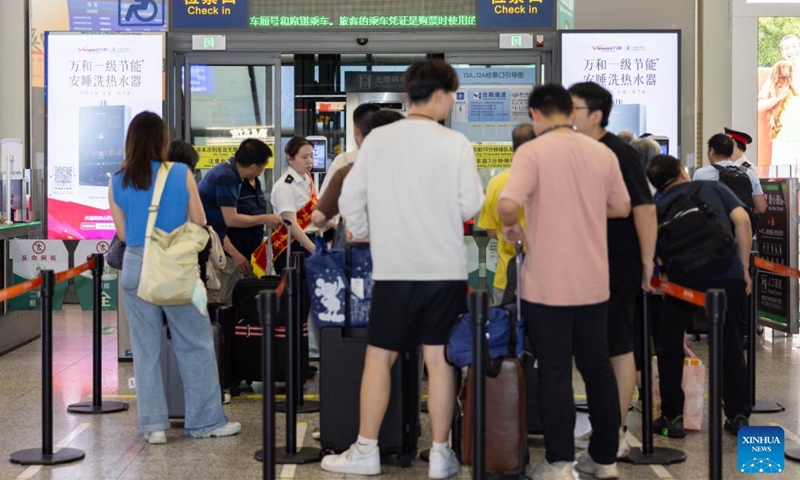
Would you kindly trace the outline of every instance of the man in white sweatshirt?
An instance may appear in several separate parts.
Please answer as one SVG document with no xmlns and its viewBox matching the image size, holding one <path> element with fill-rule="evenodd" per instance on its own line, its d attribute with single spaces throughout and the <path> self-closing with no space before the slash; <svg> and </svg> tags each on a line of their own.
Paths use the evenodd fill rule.
<svg viewBox="0 0 800 480">
<path fill-rule="evenodd" d="M 466 137 L 439 124 L 451 111 L 458 82 L 456 72 L 442 60 L 431 59 L 413 63 L 405 73 L 406 90 L 412 103 L 407 119 L 373 130 L 362 145 L 358 159 L 344 183 L 339 205 L 354 240 L 370 238 L 374 280 L 366 356 L 361 387 L 359 438 L 346 453 L 326 456 L 321 465 L 324 470 L 365 475 L 381 474 L 378 436 L 391 394 L 391 369 L 400 352 L 414 351 L 421 343 L 429 381 L 428 405 L 433 433 L 429 467 L 429 478 L 446 478 L 459 472 L 459 464 L 448 443 L 456 391 L 453 370 L 444 359 L 444 346 L 459 314 L 466 311 L 467 267 L 462 225 L 479 211 L 484 199 L 472 147 Z"/>
</svg>

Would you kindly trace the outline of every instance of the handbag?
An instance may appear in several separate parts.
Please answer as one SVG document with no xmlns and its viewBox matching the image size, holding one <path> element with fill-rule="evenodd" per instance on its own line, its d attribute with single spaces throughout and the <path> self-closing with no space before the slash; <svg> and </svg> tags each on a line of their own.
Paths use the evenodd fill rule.
<svg viewBox="0 0 800 480">
<path fill-rule="evenodd" d="M 322 236 L 317 236 L 315 252 L 305 260 L 307 283 L 312 309 L 318 328 L 335 327 L 344 327 L 346 311 L 350 316 L 350 326 L 360 327 L 368 324 L 372 287 L 372 262 L 369 247 L 364 244 L 350 244 L 343 248 L 328 249 Z"/>
<path fill-rule="evenodd" d="M 521 314 L 521 297 L 517 286 L 515 300 L 515 302 L 496 307 L 489 308 L 486 329 L 489 359 L 494 360 L 509 356 L 510 343 L 514 346 L 513 357 L 520 357 L 523 352 L 524 324 Z M 471 365 L 473 361 L 473 317 L 469 312 L 460 316 L 456 324 L 451 331 L 445 349 L 445 357 L 448 363 L 459 368 Z M 516 268 L 515 279 L 518 287 L 521 283 L 521 265 L 522 257 L 521 246 L 518 246 L 515 260 Z"/>
<path fill-rule="evenodd" d="M 204 249 L 209 239 L 209 235 L 205 227 L 197 225 L 188 220 L 170 233 L 155 227 L 159 204 L 172 163 L 164 161 L 158 171 L 149 212 L 145 236 L 144 255 L 139 285 L 137 294 L 141 299 L 160 306 L 174 306 L 192 303 L 196 288 L 202 288 L 197 254 Z"/>
<path fill-rule="evenodd" d="M 106 264 L 114 269 L 121 270 L 122 268 L 126 243 L 122 241 L 116 233 L 113 238 L 106 253 Z"/>
</svg>

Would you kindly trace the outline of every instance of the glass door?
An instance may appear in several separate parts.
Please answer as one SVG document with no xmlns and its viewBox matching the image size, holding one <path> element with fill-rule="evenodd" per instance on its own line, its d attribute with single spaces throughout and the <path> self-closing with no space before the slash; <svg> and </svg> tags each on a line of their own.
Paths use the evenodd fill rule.
<svg viewBox="0 0 800 480">
<path fill-rule="evenodd" d="M 180 91 L 176 98 L 182 98 L 183 114 L 176 122 L 183 135 L 183 139 L 195 146 L 201 158 L 197 168 L 202 172 L 232 157 L 241 141 L 248 138 L 259 138 L 271 147 L 274 157 L 265 171 L 262 186 L 267 193 L 271 190 L 274 179 L 279 178 L 283 162 L 280 140 L 280 55 L 248 55 L 205 53 L 192 53 L 184 56 L 178 77 Z"/>
</svg>

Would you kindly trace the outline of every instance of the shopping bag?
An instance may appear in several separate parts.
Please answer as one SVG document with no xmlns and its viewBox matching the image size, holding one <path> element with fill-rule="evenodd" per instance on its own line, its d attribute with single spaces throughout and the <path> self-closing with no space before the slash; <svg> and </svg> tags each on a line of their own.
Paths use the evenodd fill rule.
<svg viewBox="0 0 800 480">
<path fill-rule="evenodd" d="M 685 398 L 684 405 L 684 428 L 687 430 L 701 430 L 704 409 L 705 367 L 701 361 L 688 346 L 684 345 L 687 356 L 684 360 L 682 383 Z"/>
<path fill-rule="evenodd" d="M 328 249 L 322 236 L 317 236 L 315 242 L 315 252 L 305 260 L 307 283 L 313 314 L 319 329 L 333 326 L 344 327 L 345 317 L 346 296 L 348 291 L 348 281 L 345 270 L 345 255 L 342 249 Z"/>
<path fill-rule="evenodd" d="M 704 406 L 705 383 L 705 366 L 702 362 L 688 346 L 684 344 L 684 349 L 687 355 L 684 361 L 682 380 L 682 388 L 684 395 L 683 421 L 685 430 L 701 430 Z M 661 404 L 659 375 L 656 357 L 652 357 L 652 395 L 653 399 L 652 406 L 652 418 L 659 418 L 661 414 Z"/>
</svg>

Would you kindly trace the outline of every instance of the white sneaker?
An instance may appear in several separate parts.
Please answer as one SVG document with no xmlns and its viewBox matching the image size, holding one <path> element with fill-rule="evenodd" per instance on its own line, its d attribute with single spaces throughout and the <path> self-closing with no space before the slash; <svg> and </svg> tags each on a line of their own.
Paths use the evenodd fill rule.
<svg viewBox="0 0 800 480">
<path fill-rule="evenodd" d="M 379 448 L 375 447 L 369 452 L 365 454 L 360 451 L 357 444 L 355 442 L 349 449 L 341 454 L 335 455 L 326 455 L 321 462 L 321 468 L 327 471 L 339 473 L 346 473 L 364 475 L 377 475 L 381 474 L 381 470 Z"/>
<path fill-rule="evenodd" d="M 616 462 L 609 465 L 599 464 L 593 461 L 587 450 L 583 451 L 576 456 L 577 461 L 576 465 L 576 469 L 581 472 L 593 475 L 596 479 L 615 479 L 619 477 L 619 475 Z"/>
<path fill-rule="evenodd" d="M 572 472 L 572 462 L 556 462 L 551 464 L 544 459 L 543 463 L 537 464 L 536 466 L 530 465 L 526 468 L 526 475 L 533 480 L 574 480 Z"/>
<path fill-rule="evenodd" d="M 591 435 L 593 431 L 590 429 L 589 431 L 579 436 L 575 437 L 575 448 L 583 449 L 587 449 L 589 445 Z"/>
<path fill-rule="evenodd" d="M 617 454 L 617 459 L 624 459 L 629 455 L 630 451 L 630 446 L 626 439 L 626 432 L 627 428 L 624 427 L 620 429 L 619 438 L 619 444 Z"/>
<path fill-rule="evenodd" d="M 164 430 L 158 431 L 148 432 L 144 434 L 145 440 L 150 444 L 167 444 L 167 438 Z"/>
<path fill-rule="evenodd" d="M 429 457 L 429 478 L 434 479 L 445 479 L 458 474 L 460 470 L 460 464 L 454 452 L 449 448 L 446 449 L 430 450 Z"/>
<path fill-rule="evenodd" d="M 238 422 L 228 422 L 227 424 L 216 429 L 212 431 L 202 435 L 198 435 L 194 438 L 201 438 L 222 437 L 234 435 L 241 431 L 241 424 Z"/>
</svg>

